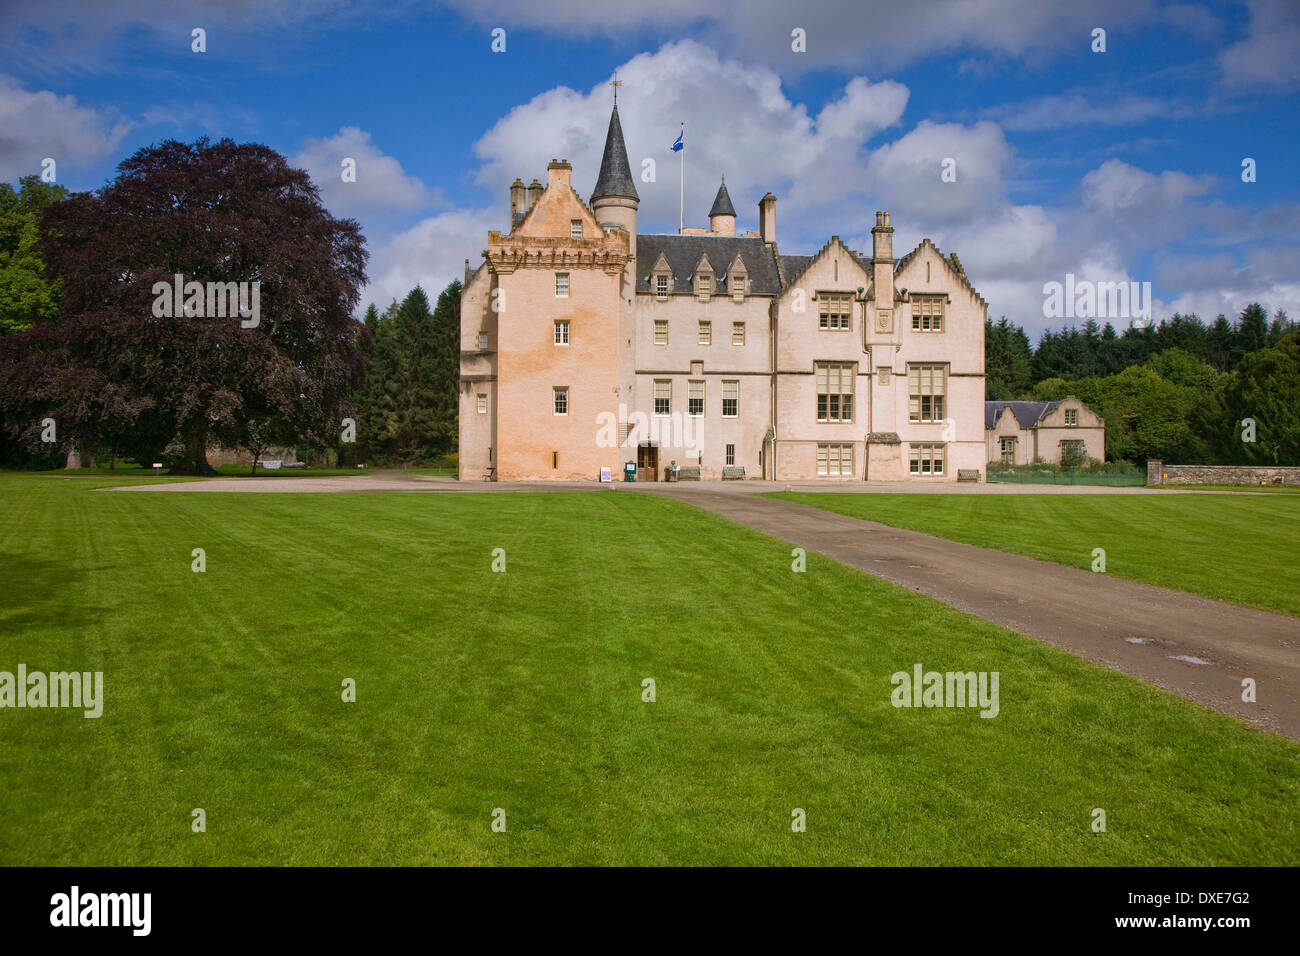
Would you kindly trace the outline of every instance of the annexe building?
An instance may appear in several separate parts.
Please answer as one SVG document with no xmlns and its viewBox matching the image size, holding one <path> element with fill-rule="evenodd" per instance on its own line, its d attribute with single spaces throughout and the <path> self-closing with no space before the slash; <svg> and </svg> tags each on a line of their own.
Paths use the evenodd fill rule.
<svg viewBox="0 0 1300 956">
<path fill-rule="evenodd" d="M 1041 462 L 1056 465 L 1076 466 L 1091 461 L 1105 461 L 1105 422 L 1100 416 L 1071 394 L 1061 401 L 991 401 L 984 403 L 988 462 L 1010 465 L 1023 465 Z"/>
<path fill-rule="evenodd" d="M 638 480 L 660 480 L 672 462 L 693 478 L 955 481 L 959 470 L 982 471 L 989 457 L 980 417 L 984 407 L 984 326 L 987 309 L 955 254 L 944 255 L 929 239 L 895 260 L 890 214 L 876 212 L 870 256 L 847 247 L 836 235 L 812 255 L 782 255 L 776 239 L 776 197 L 768 192 L 758 203 L 758 230 L 737 235 L 735 209 L 723 181 L 710 211 L 708 228 L 686 228 L 676 235 L 637 232 L 638 198 L 615 105 L 595 186 L 587 203 L 572 186 L 572 167 L 566 160 L 551 160 L 545 185 L 516 179 L 510 188 L 510 230 L 489 232 L 481 265 L 466 272 L 461 318 L 460 477 L 505 480 L 598 479 L 605 468 L 616 481 L 632 461 Z"/>
</svg>

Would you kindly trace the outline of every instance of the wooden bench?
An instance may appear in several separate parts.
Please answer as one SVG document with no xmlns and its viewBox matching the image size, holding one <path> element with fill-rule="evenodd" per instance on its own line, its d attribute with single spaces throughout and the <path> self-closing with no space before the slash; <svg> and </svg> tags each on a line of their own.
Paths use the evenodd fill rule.
<svg viewBox="0 0 1300 956">
<path fill-rule="evenodd" d="M 690 480 L 697 481 L 701 480 L 701 470 L 699 466 L 679 466 L 677 478 L 680 481 Z"/>
<path fill-rule="evenodd" d="M 980 482 L 980 471 L 977 469 L 958 469 L 958 482 L 965 482 L 967 481 Z"/>
<path fill-rule="evenodd" d="M 722 480 L 743 480 L 745 477 L 745 470 L 744 466 L 724 466 L 722 470 Z"/>
<path fill-rule="evenodd" d="M 496 469 L 494 465 L 490 465 L 485 468 L 483 478 L 484 481 L 490 481 L 494 479 Z"/>
</svg>

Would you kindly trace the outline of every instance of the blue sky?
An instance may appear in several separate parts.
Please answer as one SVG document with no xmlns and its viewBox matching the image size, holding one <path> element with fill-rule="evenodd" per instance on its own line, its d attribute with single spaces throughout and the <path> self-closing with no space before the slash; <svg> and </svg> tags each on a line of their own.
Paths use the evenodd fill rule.
<svg viewBox="0 0 1300 956">
<path fill-rule="evenodd" d="M 312 172 L 331 211 L 360 220 L 372 255 L 367 299 L 385 303 L 420 282 L 433 292 L 479 257 L 488 228 L 506 229 L 508 182 L 541 178 L 552 155 L 571 159 L 578 192 L 589 195 L 608 119 L 611 75 L 619 71 L 621 112 L 634 171 L 653 158 L 656 178 L 639 183 L 641 231 L 675 231 L 679 169 L 667 147 L 687 122 L 686 222 L 701 226 L 723 173 L 744 230 L 756 228 L 755 203 L 769 189 L 778 196 L 777 235 L 782 253 L 811 252 L 834 234 L 865 250 L 874 209 L 892 210 L 898 255 L 927 235 L 945 252 L 956 251 L 994 316 L 1005 314 L 1034 332 L 1057 322 L 1043 317 L 1043 284 L 1066 277 L 1152 282 L 1158 317 L 1174 310 L 1232 314 L 1253 299 L 1300 317 L 1300 190 L 1297 186 L 1296 94 L 1300 87 L 1300 2 L 1293 0 L 1193 3 L 919 0 L 915 3 L 589 0 L 515 0 L 236 2 L 41 3 L 11 0 L 0 12 L 0 173 L 10 182 L 55 157 L 59 181 L 73 189 L 98 188 L 131 151 L 166 138 L 228 137 L 269 144 Z M 357 159 L 358 182 L 342 183 L 340 161 Z M 191 52 L 194 27 L 206 30 L 206 53 Z M 1241 182 L 1245 157 L 1256 160 L 1257 182 Z M 505 53 L 490 49 L 495 27 L 506 29 Z M 957 182 L 941 182 L 943 160 L 955 160 Z M 1093 29 L 1105 29 L 1106 52 L 1093 52 Z M 806 51 L 792 50 L 794 29 L 806 31 Z"/>
</svg>

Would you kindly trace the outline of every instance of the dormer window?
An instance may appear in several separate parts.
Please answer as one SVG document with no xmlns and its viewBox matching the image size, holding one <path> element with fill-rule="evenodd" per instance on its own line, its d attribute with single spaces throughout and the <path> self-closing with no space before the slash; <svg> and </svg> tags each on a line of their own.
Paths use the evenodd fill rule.
<svg viewBox="0 0 1300 956">
<path fill-rule="evenodd" d="M 1078 427 L 1078 409 L 1066 409 L 1064 412 L 1065 425 L 1068 427 Z"/>
<path fill-rule="evenodd" d="M 576 239 L 581 239 L 583 234 L 582 227 L 582 223 L 580 219 L 571 220 L 571 238 Z"/>
<path fill-rule="evenodd" d="M 650 269 L 649 283 L 657 298 L 661 300 L 666 299 L 674 292 L 672 268 L 664 254 L 660 252 Z"/>
<path fill-rule="evenodd" d="M 712 296 L 714 289 L 714 278 L 713 273 L 706 270 L 698 271 L 695 276 L 695 291 L 698 299 L 702 301 L 706 301 Z"/>
<path fill-rule="evenodd" d="M 735 302 L 743 302 L 748 289 L 748 275 L 742 256 L 738 252 L 727 270 L 727 281 L 726 290 Z"/>
<path fill-rule="evenodd" d="M 747 290 L 748 278 L 745 273 L 733 270 L 728 277 L 729 291 L 734 301 L 743 301 Z"/>
</svg>

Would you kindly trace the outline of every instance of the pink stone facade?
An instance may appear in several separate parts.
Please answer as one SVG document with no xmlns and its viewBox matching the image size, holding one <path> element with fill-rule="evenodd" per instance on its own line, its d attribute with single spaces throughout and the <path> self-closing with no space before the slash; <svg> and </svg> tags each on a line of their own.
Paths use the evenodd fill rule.
<svg viewBox="0 0 1300 956">
<path fill-rule="evenodd" d="M 851 251 L 835 236 L 813 255 L 783 255 L 775 242 L 775 197 L 768 193 L 757 205 L 757 231 L 740 234 L 723 184 L 705 229 L 670 235 L 637 233 L 636 195 L 615 110 L 596 189 L 587 203 L 573 190 L 568 162 L 552 161 L 544 188 L 512 185 L 510 230 L 489 233 L 482 265 L 468 273 L 462 297 L 460 471 L 461 479 L 532 480 L 622 478 L 624 462 L 634 462 L 638 480 L 662 480 L 666 467 L 676 462 L 682 477 L 847 481 L 878 480 L 955 481 L 961 469 L 983 470 L 990 456 L 984 421 L 984 325 L 987 309 L 955 255 L 945 255 L 929 240 L 895 260 L 889 214 L 878 212 L 870 252 Z"/>
</svg>

